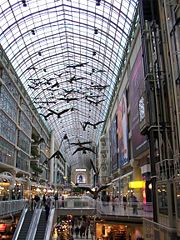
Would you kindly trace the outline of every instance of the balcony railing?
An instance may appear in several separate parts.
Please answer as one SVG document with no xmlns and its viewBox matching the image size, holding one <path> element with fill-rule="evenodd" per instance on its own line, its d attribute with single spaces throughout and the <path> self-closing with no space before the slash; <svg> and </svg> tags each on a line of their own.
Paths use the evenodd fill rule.
<svg viewBox="0 0 180 240">
<path fill-rule="evenodd" d="M 21 211 L 22 211 L 22 210 L 25 206 L 27 203 L 27 201 L 25 200 L 13 200 L 11 201 L 0 201 L 0 219 L 17 213 Z"/>
<path fill-rule="evenodd" d="M 68 198 L 63 201 L 59 200 L 55 201 L 52 198 L 51 204 L 51 208 L 69 210 L 69 208 L 72 212 L 73 215 L 73 210 L 75 210 L 80 209 L 82 214 L 83 209 L 85 211 L 89 209 L 91 209 L 93 214 L 119 217 L 123 216 L 130 217 L 138 217 L 143 218 L 143 217 L 147 218 L 152 219 L 153 216 L 152 203 L 147 203 L 145 204 L 141 202 L 135 203 L 131 202 L 124 206 L 123 203 L 119 202 L 113 203 L 115 202 L 109 202 L 95 201 L 94 199 L 88 198 L 78 197 L 80 198 L 72 198 L 68 199 Z M 11 201 L 1 201 L 0 204 L 0 218 L 2 218 L 19 212 L 24 208 L 28 201 L 24 200 L 13 200 Z M 42 202 L 40 206 L 44 207 Z"/>
<path fill-rule="evenodd" d="M 175 158 L 177 159 L 165 159 L 157 163 L 156 164 L 156 170 L 157 176 L 160 180 L 164 180 L 176 178 L 180 177 L 180 158 Z"/>
<path fill-rule="evenodd" d="M 135 203 L 131 202 L 124 206 L 122 202 L 108 202 L 96 201 L 93 199 L 85 199 L 83 198 L 75 199 L 71 198 L 73 199 L 66 199 L 62 202 L 61 200 L 57 200 L 55 204 L 54 199 L 52 202 L 52 207 L 54 207 L 57 209 L 61 208 L 66 209 L 76 209 L 78 208 L 83 210 L 90 209 L 94 210 L 94 213 L 96 213 L 99 215 L 104 215 L 111 216 L 111 215 L 115 216 L 140 217 L 145 217 L 151 219 L 153 218 L 153 214 L 152 203 L 147 203 L 145 204 L 141 202 Z"/>
</svg>

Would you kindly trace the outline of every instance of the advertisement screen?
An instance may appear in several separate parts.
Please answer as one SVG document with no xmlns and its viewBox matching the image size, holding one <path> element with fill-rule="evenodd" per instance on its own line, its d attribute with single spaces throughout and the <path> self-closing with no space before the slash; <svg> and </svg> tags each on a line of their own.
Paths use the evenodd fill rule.
<svg viewBox="0 0 180 240">
<path fill-rule="evenodd" d="M 117 116 L 118 134 L 118 144 L 119 152 L 118 159 L 119 165 L 120 167 L 128 163 L 129 162 L 128 151 L 128 127 L 127 110 L 127 102 L 125 93 L 123 93 L 122 97 L 118 106 Z"/>
</svg>

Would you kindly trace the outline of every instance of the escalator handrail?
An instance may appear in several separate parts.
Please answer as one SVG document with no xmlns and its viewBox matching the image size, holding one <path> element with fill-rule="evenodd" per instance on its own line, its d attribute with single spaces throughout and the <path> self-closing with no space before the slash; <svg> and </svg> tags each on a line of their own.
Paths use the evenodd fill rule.
<svg viewBox="0 0 180 240">
<path fill-rule="evenodd" d="M 34 211 L 34 212 L 30 226 L 26 237 L 26 240 L 34 240 L 37 230 L 38 224 L 39 224 L 39 220 L 41 215 L 42 209 L 38 208 L 37 207 Z"/>
<path fill-rule="evenodd" d="M 46 226 L 45 235 L 44 236 L 44 240 L 50 240 L 51 238 L 52 231 L 53 227 L 53 223 L 54 219 L 55 208 L 51 209 L 51 210 L 49 214 L 48 220 Z"/>
<path fill-rule="evenodd" d="M 12 240 L 17 240 L 19 236 L 20 231 L 22 227 L 26 214 L 28 210 L 28 209 L 27 205 L 26 205 L 23 210 L 18 223 L 16 227 L 16 229 L 13 236 Z"/>
</svg>

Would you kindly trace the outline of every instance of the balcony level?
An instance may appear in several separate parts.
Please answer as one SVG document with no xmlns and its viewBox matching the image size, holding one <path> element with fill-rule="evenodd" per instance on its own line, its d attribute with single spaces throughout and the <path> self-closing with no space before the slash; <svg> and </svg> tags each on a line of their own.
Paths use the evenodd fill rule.
<svg viewBox="0 0 180 240">
<path fill-rule="evenodd" d="M 141 222 L 143 217 L 144 218 L 152 219 L 153 215 L 152 207 L 151 203 L 146 203 L 138 202 L 137 206 L 135 209 L 132 202 L 127 205 L 125 210 L 122 202 L 114 204 L 113 202 L 108 202 L 96 201 L 90 198 L 79 198 L 75 198 L 65 199 L 64 202 L 58 200 L 55 202 L 52 198 L 51 208 L 55 208 L 56 216 L 62 215 L 66 215 L 70 214 L 75 216 L 84 215 L 89 215 L 93 216 L 102 217 L 105 219 L 123 219 L 124 221 L 128 220 Z M 24 200 L 14 200 L 10 201 L 0 201 L 0 218 L 3 218 L 9 215 L 12 215 L 22 211 L 22 209 L 26 206 L 24 205 L 28 205 L 28 201 Z M 40 205 L 44 208 L 43 204 Z M 30 204 L 28 208 L 31 208 Z"/>
</svg>

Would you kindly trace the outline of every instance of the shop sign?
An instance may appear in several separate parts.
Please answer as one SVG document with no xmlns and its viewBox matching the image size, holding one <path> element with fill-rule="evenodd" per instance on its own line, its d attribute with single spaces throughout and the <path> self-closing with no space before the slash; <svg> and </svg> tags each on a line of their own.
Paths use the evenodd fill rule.
<svg viewBox="0 0 180 240">
<path fill-rule="evenodd" d="M 134 189 L 145 188 L 145 181 L 131 181 L 133 182 L 129 182 L 129 187 L 130 189 Z"/>
</svg>

